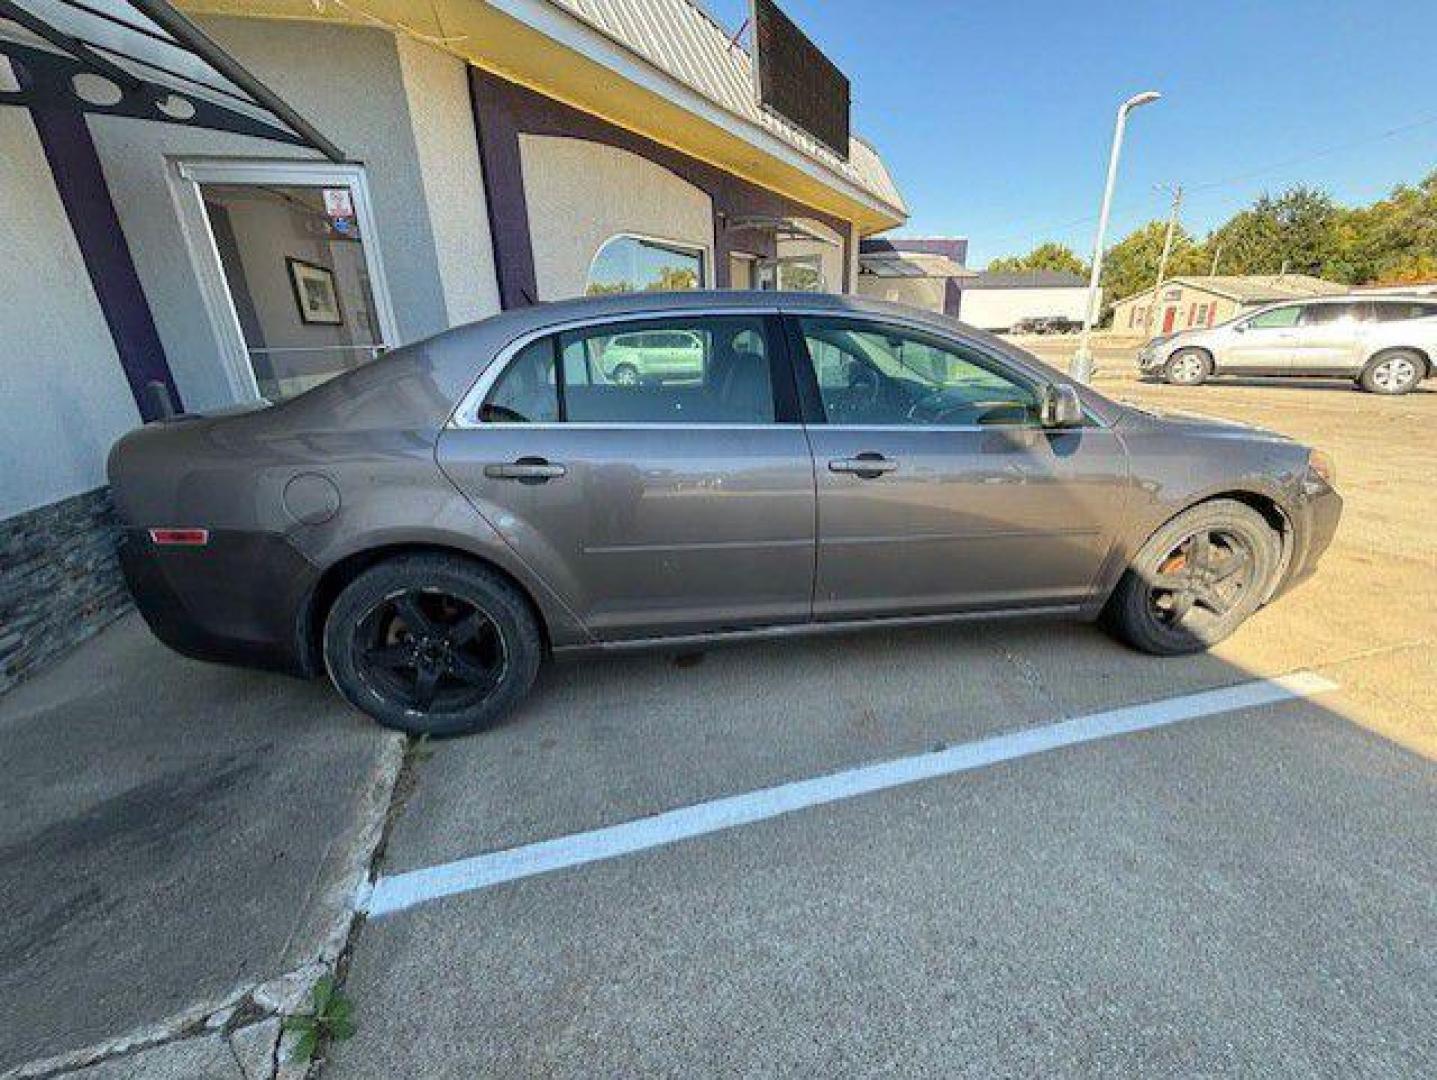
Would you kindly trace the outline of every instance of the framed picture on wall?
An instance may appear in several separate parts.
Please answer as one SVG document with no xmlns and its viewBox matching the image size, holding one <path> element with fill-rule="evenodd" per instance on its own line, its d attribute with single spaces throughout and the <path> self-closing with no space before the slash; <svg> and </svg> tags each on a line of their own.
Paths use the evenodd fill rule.
<svg viewBox="0 0 1437 1080">
<path fill-rule="evenodd" d="M 304 324 L 317 325 L 342 325 L 343 319 L 333 273 L 328 268 L 288 256 L 286 262 L 295 299 L 301 320 Z"/>
</svg>

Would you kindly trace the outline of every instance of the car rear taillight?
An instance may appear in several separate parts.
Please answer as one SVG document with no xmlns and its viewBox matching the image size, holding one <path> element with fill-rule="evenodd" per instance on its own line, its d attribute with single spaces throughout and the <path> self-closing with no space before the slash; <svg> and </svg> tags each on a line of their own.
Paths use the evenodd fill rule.
<svg viewBox="0 0 1437 1080">
<path fill-rule="evenodd" d="M 209 539 L 209 530 L 202 528 L 150 528 L 149 535 L 151 540 L 155 545 L 170 546 L 206 546 Z"/>
</svg>

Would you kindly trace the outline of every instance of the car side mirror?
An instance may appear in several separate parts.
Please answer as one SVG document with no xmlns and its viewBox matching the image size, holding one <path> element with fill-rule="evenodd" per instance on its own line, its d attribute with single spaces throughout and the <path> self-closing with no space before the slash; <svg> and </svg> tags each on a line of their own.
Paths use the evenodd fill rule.
<svg viewBox="0 0 1437 1080">
<path fill-rule="evenodd" d="M 1080 427 L 1083 423 L 1083 412 L 1081 400 L 1077 392 L 1072 386 L 1064 384 L 1049 384 L 1043 390 L 1040 403 L 1040 422 L 1043 427 L 1049 429 L 1062 429 Z"/>
</svg>

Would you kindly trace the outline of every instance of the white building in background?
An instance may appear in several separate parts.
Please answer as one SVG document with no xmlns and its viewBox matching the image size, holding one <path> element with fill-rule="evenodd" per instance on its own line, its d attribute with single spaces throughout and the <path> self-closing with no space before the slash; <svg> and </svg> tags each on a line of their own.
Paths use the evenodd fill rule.
<svg viewBox="0 0 1437 1080">
<path fill-rule="evenodd" d="M 961 298 L 957 317 L 970 325 L 996 332 L 1007 331 L 1024 319 L 1054 317 L 1081 322 L 1085 315 L 1088 293 L 1087 282 L 1075 274 L 1058 271 L 1037 271 L 1033 272 L 983 272 L 961 282 Z"/>
</svg>

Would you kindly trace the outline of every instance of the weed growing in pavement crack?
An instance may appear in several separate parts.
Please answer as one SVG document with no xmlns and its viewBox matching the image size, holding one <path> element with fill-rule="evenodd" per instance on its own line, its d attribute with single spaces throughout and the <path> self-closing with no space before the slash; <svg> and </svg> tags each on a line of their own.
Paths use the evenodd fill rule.
<svg viewBox="0 0 1437 1080">
<path fill-rule="evenodd" d="M 320 1047 L 331 1041 L 343 1041 L 355 1034 L 356 1026 L 352 1019 L 352 1003 L 337 986 L 333 978 L 327 975 L 317 981 L 312 992 L 312 1011 L 290 1015 L 284 1018 L 282 1025 L 285 1030 L 302 1033 L 292 1049 L 293 1060 L 307 1062 L 313 1059 Z"/>
</svg>

